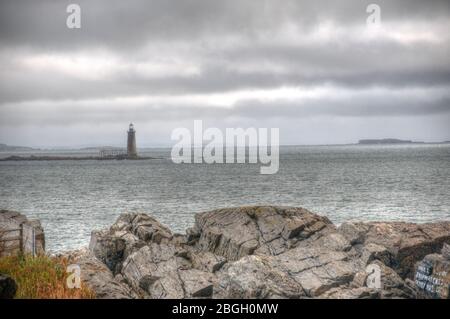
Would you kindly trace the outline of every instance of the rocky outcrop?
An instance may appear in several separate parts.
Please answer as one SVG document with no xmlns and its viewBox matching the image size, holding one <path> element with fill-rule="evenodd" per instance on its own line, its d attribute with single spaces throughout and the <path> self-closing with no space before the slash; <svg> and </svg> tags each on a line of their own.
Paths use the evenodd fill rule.
<svg viewBox="0 0 450 319">
<path fill-rule="evenodd" d="M 332 229 L 334 230 L 334 226 L 326 217 L 321 217 L 301 208 L 253 207 L 243 207 L 235 209 L 224 209 L 198 214 L 195 218 L 195 226 L 188 230 L 189 241 L 195 241 L 196 245 L 200 250 L 209 251 L 232 261 L 251 254 L 278 255 L 293 247 L 300 241 L 308 238 L 317 233 Z"/>
<path fill-rule="evenodd" d="M 13 299 L 16 293 L 17 289 L 17 285 L 14 279 L 13 279 L 9 276 L 2 274 L 0 274 L 0 299 Z"/>
<path fill-rule="evenodd" d="M 153 218 L 144 214 L 122 214 L 111 228 L 107 230 L 97 231 L 92 231 L 91 239 L 89 247 L 93 254 L 107 265 L 109 269 L 115 273 L 119 273 L 121 269 L 123 262 L 129 255 L 150 243 L 160 244 L 164 242 L 170 242 L 173 238 L 171 231 Z"/>
<path fill-rule="evenodd" d="M 5 210 L 0 210 L 0 256 L 11 255 L 21 252 L 30 253 L 32 252 L 32 244 L 35 243 L 35 252 L 42 255 L 45 251 L 45 237 L 43 228 L 39 220 L 28 220 L 27 217 L 15 211 Z M 33 237 L 32 239 L 33 229 L 35 237 L 33 241 Z"/>
<path fill-rule="evenodd" d="M 406 298 L 417 298 L 417 287 L 408 277 L 413 272 L 414 264 L 428 254 L 439 251 L 445 242 L 450 242 L 450 223 L 446 222 L 419 225 L 407 223 L 346 223 L 336 228 L 327 218 L 316 215 L 303 208 L 262 206 L 223 209 L 197 214 L 194 226 L 183 235 L 173 233 L 153 218 L 144 214 L 122 214 L 111 228 L 92 233 L 90 247 L 90 263 L 97 265 L 92 258 L 104 266 L 101 272 L 91 271 L 87 283 L 108 282 L 107 288 L 93 285 L 94 291 L 101 290 L 104 297 L 114 297 L 109 284 L 119 287 L 121 298 L 133 297 L 148 298 Z M 86 262 L 81 268 L 94 267 Z M 375 276 L 379 276 L 379 280 L 371 282 Z M 97 273 L 107 277 L 102 280 Z"/>
</svg>

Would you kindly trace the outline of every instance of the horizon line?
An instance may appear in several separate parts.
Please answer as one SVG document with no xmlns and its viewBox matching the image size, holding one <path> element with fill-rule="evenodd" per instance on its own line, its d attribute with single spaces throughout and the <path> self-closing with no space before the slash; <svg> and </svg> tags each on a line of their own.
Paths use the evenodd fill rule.
<svg viewBox="0 0 450 319">
<path fill-rule="evenodd" d="M 279 147 L 311 146 L 350 146 L 355 145 L 362 146 L 385 145 L 426 144 L 445 144 L 450 143 L 450 140 L 432 141 L 427 142 L 421 141 L 407 140 L 397 139 L 406 142 L 388 143 L 379 143 L 368 144 L 360 143 L 360 141 L 365 140 L 373 140 L 396 139 L 394 138 L 379 138 L 375 139 L 362 139 L 356 142 L 350 143 L 335 143 L 313 144 L 280 144 Z M 9 147 L 25 148 L 29 148 L 31 152 L 31 150 L 67 150 L 83 150 L 87 149 L 114 148 L 126 149 L 126 146 L 104 145 L 90 145 L 82 146 L 84 145 L 74 146 L 34 146 L 16 145 L 12 145 L 4 143 L 0 143 L 0 145 L 5 145 Z M 167 144 L 161 145 L 154 145 L 149 145 L 138 147 L 136 148 L 141 149 L 151 149 L 166 148 L 170 148 L 174 145 Z M 250 146 L 246 145 L 246 147 L 255 147 L 259 145 L 252 145 Z"/>
</svg>

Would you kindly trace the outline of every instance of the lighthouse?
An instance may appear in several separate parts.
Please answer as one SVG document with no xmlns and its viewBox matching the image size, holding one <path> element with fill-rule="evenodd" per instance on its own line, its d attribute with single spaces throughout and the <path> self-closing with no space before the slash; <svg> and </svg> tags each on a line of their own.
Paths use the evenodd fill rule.
<svg viewBox="0 0 450 319">
<path fill-rule="evenodd" d="M 135 134 L 136 132 L 132 123 L 130 123 L 128 132 L 127 149 L 127 154 L 128 158 L 136 158 L 137 156 L 136 142 L 136 138 Z"/>
</svg>

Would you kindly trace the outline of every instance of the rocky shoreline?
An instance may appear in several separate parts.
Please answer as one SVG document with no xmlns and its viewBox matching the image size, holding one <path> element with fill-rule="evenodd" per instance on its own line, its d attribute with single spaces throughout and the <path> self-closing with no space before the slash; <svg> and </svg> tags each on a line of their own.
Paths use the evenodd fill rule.
<svg viewBox="0 0 450 319">
<path fill-rule="evenodd" d="M 450 221 L 422 224 L 399 222 L 347 222 L 338 227 L 325 217 L 317 215 L 303 208 L 264 206 L 254 206 L 222 209 L 196 214 L 194 226 L 182 234 L 176 234 L 147 214 L 123 213 L 110 228 L 92 232 L 89 249 L 74 251 L 63 254 L 71 263 L 80 265 L 82 282 L 93 290 L 98 298 L 336 298 L 449 298 L 450 266 Z"/>
<path fill-rule="evenodd" d="M 83 281 L 93 289 L 99 298 L 401 298 L 448 297 L 448 285 L 450 278 L 433 294 L 423 293 L 424 289 L 416 284 L 415 275 L 418 265 L 433 254 L 441 263 L 446 271 L 450 270 L 441 255 L 436 256 L 450 240 L 450 222 L 419 224 L 396 222 L 345 223 L 337 227 L 326 218 L 312 213 L 304 208 L 260 206 L 223 209 L 196 214 L 194 227 L 188 229 L 185 235 L 175 234 L 152 217 L 144 214 L 122 214 L 110 228 L 92 233 L 89 250 L 72 254 L 71 259 L 81 267 Z M 380 287 L 368 286 L 368 265 L 380 271 Z"/>
</svg>

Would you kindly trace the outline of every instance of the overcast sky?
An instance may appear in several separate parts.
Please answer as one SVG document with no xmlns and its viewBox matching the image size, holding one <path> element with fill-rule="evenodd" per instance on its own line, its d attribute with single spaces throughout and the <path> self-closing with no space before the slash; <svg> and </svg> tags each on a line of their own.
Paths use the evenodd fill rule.
<svg viewBox="0 0 450 319">
<path fill-rule="evenodd" d="M 450 140 L 450 1 L 388 1 L 210 0 L 126 0 L 82 1 L 12 0 L 0 2 L 0 143 L 45 147 L 109 145 L 123 146 L 129 122 L 136 123 L 138 146 L 171 145 L 171 131 L 178 127 L 192 127 L 195 119 L 204 120 L 204 127 L 279 127 L 281 144 L 318 144 L 351 143 L 363 138 L 380 138 L 389 137 L 429 141 Z M 68 29 L 66 8 L 72 2 L 81 6 L 81 29 Z M 368 28 L 366 8 L 372 2 L 381 7 L 381 25 Z"/>
</svg>

